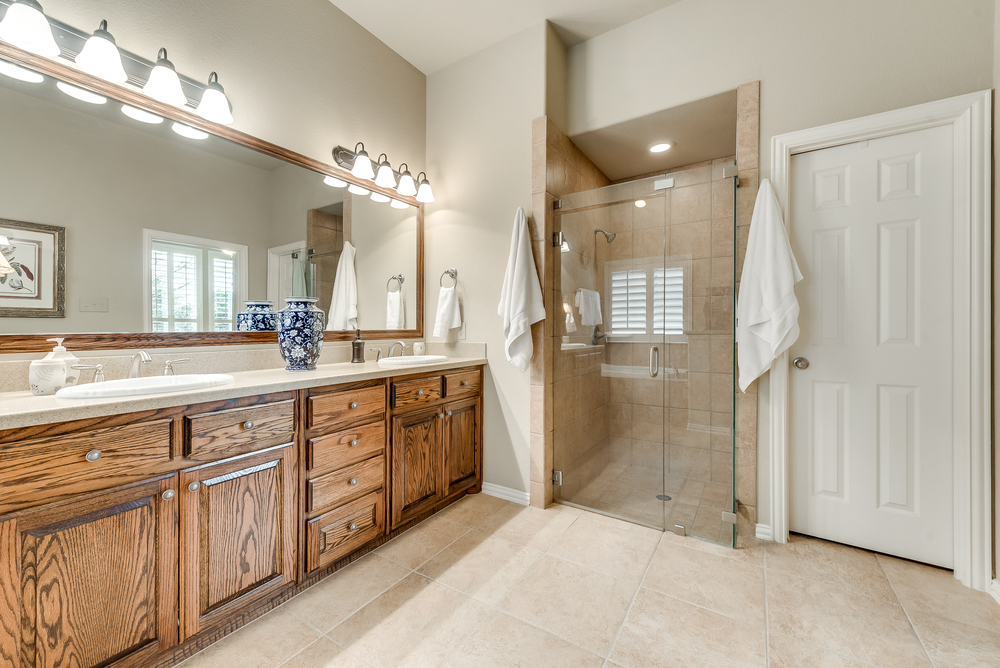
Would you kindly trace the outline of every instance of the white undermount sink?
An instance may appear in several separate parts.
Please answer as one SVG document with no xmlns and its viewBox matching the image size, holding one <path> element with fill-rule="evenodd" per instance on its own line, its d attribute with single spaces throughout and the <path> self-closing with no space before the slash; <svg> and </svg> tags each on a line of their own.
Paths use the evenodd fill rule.
<svg viewBox="0 0 1000 668">
<path fill-rule="evenodd" d="M 56 397 L 66 399 L 84 399 L 148 395 L 207 388 L 225 385 L 235 382 L 234 376 L 227 374 L 181 374 L 168 376 L 154 376 L 139 378 L 122 379 L 63 388 L 56 392 Z"/>
<path fill-rule="evenodd" d="M 447 361 L 448 357 L 443 355 L 415 355 L 411 356 L 404 356 L 383 358 L 378 361 L 378 365 L 385 368 L 394 368 L 414 366 L 438 363 Z"/>
</svg>

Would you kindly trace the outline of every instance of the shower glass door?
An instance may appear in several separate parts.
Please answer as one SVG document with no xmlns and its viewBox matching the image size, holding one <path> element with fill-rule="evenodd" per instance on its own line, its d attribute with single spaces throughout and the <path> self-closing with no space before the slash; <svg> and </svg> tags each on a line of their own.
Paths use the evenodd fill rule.
<svg viewBox="0 0 1000 668">
<path fill-rule="evenodd" d="M 733 332 L 735 222 L 734 179 L 722 179 L 722 170 L 709 165 L 672 174 L 676 187 L 656 189 L 657 176 L 562 197 L 555 228 L 562 234 L 562 247 L 555 264 L 557 317 L 553 358 L 553 465 L 563 481 L 554 487 L 555 500 L 648 526 L 733 545 L 734 526 L 723 520 L 723 511 L 734 510 Z"/>
</svg>

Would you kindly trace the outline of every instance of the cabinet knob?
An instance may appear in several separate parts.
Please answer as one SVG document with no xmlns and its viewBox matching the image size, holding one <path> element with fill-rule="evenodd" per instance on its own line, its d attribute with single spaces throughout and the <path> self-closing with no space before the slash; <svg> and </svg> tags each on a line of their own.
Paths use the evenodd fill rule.
<svg viewBox="0 0 1000 668">
<path fill-rule="evenodd" d="M 353 478 L 349 480 L 351 486 L 356 486 L 358 482 L 357 478 Z"/>
<path fill-rule="evenodd" d="M 168 501 L 172 500 L 175 496 L 175 492 L 173 489 L 169 489 L 164 491 L 161 496 L 164 501 Z"/>
<path fill-rule="evenodd" d="M 447 411 L 446 414 L 448 417 L 452 416 L 452 411 Z"/>
<path fill-rule="evenodd" d="M 464 380 L 460 382 L 461 386 L 467 386 L 469 385 L 469 381 L 465 380 Z"/>
<path fill-rule="evenodd" d="M 95 449 L 90 451 L 85 455 L 85 459 L 89 462 L 96 462 L 102 458 L 102 451 Z"/>
<path fill-rule="evenodd" d="M 424 396 L 424 390 L 418 390 L 417 394 L 419 395 L 417 396 Z"/>
<path fill-rule="evenodd" d="M 254 422 L 248 420 L 243 423 L 243 428 L 248 431 L 254 428 Z"/>
<path fill-rule="evenodd" d="M 438 416 L 439 419 L 444 419 L 445 416 L 444 413 L 439 413 Z"/>
<path fill-rule="evenodd" d="M 353 447 L 357 447 L 358 445 L 358 440 L 356 439 L 354 439 L 350 441 L 350 446 Z"/>
<path fill-rule="evenodd" d="M 191 492 L 195 492 L 199 490 L 201 485 L 199 481 L 193 481 L 195 482 L 191 482 L 188 486 L 188 490 Z"/>
<path fill-rule="evenodd" d="M 357 402 L 353 402 L 350 404 L 350 408 L 352 409 L 356 409 L 358 408 L 358 404 Z"/>
<path fill-rule="evenodd" d="M 349 530 L 353 531 L 357 529 L 357 524 L 355 523 L 351 523 L 349 526 Z"/>
</svg>

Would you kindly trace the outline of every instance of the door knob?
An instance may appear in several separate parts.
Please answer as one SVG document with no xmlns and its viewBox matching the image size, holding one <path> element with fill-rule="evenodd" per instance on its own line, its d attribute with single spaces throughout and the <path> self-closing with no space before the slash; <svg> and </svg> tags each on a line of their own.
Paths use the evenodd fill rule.
<svg viewBox="0 0 1000 668">
<path fill-rule="evenodd" d="M 793 359 L 792 364 L 796 369 L 803 370 L 809 367 L 809 360 L 803 357 L 797 357 Z"/>
</svg>

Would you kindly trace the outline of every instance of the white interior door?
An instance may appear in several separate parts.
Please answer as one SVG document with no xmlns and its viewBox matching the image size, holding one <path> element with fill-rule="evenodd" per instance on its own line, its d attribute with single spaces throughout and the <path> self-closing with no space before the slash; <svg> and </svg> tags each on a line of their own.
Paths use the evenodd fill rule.
<svg viewBox="0 0 1000 668">
<path fill-rule="evenodd" d="M 805 280 L 796 287 L 801 307 L 801 334 L 789 357 L 802 359 L 790 371 L 789 530 L 950 568 L 953 564 L 953 448 L 952 371 L 953 201 L 952 126 L 943 126 L 801 154 L 792 157 L 789 208 L 791 242 Z"/>
</svg>

